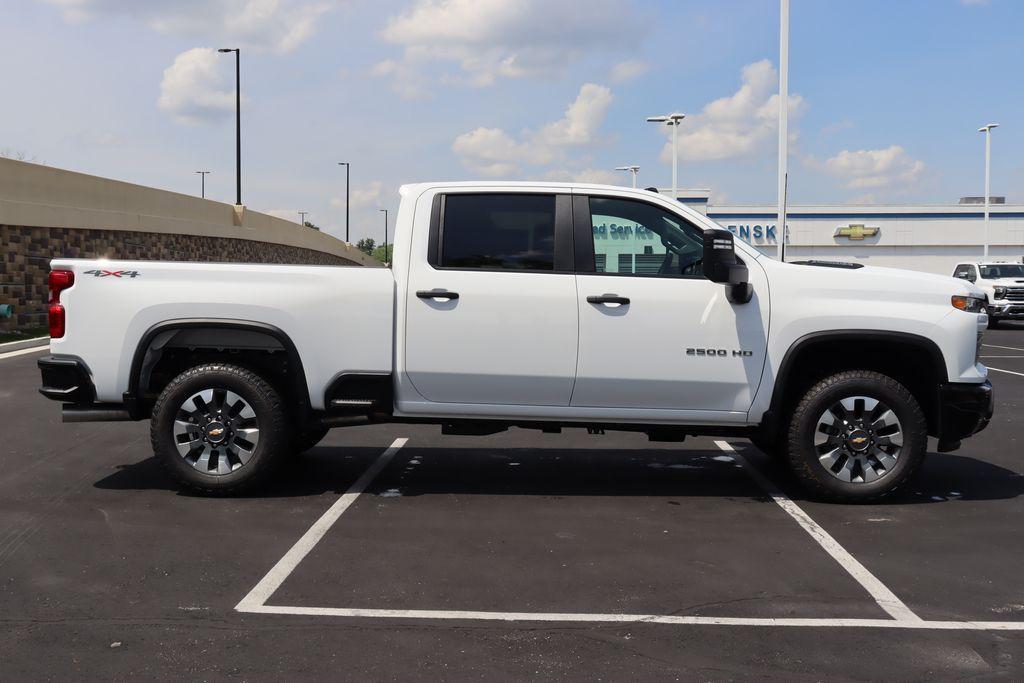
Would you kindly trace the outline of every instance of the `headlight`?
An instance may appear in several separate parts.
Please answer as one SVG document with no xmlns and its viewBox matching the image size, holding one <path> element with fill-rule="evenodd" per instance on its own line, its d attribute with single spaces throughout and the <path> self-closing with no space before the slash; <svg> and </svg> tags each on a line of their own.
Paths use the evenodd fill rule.
<svg viewBox="0 0 1024 683">
<path fill-rule="evenodd" d="M 994 289 L 994 299 L 1004 299 L 1008 288 L 1000 286 L 996 286 Z"/>
<path fill-rule="evenodd" d="M 981 298 L 970 296 L 963 296 L 955 295 L 951 297 L 951 304 L 956 309 L 971 313 L 980 313 L 986 311 L 986 301 Z"/>
</svg>

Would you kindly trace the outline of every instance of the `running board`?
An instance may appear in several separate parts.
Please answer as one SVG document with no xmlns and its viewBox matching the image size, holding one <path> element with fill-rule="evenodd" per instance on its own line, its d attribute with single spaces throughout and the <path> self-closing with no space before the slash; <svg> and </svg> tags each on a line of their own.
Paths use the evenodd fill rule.
<svg viewBox="0 0 1024 683">
<path fill-rule="evenodd" d="M 62 408 L 62 422 L 67 423 L 110 421 L 131 421 L 132 417 L 122 404 L 111 404 L 81 405 L 65 404 Z"/>
</svg>

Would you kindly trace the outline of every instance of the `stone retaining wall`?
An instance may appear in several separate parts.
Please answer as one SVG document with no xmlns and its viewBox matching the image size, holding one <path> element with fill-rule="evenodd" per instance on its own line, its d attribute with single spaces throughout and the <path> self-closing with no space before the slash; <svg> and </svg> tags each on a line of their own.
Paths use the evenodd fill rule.
<svg viewBox="0 0 1024 683">
<path fill-rule="evenodd" d="M 46 325 L 47 279 L 50 260 L 56 258 L 108 258 L 112 259 L 332 265 L 363 265 L 340 256 L 305 248 L 244 239 L 135 231 L 0 225 L 0 245 L 2 256 L 0 263 L 0 305 L 9 304 L 13 307 L 13 317 L 0 318 L 0 331 Z"/>
</svg>

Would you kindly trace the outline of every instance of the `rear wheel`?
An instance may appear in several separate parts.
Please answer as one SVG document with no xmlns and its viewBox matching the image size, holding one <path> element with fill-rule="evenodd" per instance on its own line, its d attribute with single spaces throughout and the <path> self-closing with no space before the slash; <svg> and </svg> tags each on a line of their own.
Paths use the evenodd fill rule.
<svg viewBox="0 0 1024 683">
<path fill-rule="evenodd" d="M 811 493 L 829 500 L 847 502 L 867 501 L 882 497 L 895 490 L 910 478 L 924 457 L 927 443 L 927 424 L 919 404 L 908 390 L 890 377 L 872 371 L 846 371 L 821 380 L 807 392 L 792 414 L 787 437 L 787 456 L 794 473 Z"/>
<path fill-rule="evenodd" d="M 253 372 L 236 366 L 212 363 L 191 368 L 172 380 L 161 393 L 154 407 L 151 423 L 151 439 L 154 452 L 165 469 L 178 482 L 195 491 L 211 494 L 230 494 L 251 486 L 267 476 L 287 443 L 286 417 L 281 399 L 273 387 Z"/>
</svg>

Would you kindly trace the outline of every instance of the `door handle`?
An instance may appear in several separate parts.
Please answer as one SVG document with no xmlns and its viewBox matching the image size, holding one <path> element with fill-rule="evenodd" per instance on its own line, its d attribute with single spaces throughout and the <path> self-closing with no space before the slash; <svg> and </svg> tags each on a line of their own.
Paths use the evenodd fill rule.
<svg viewBox="0 0 1024 683">
<path fill-rule="evenodd" d="M 423 299 L 440 299 L 455 300 L 459 299 L 459 294 L 456 292 L 448 291 L 444 289 L 434 289 L 430 290 L 420 290 L 416 291 L 416 297 Z"/>
<path fill-rule="evenodd" d="M 593 295 L 587 296 L 587 302 L 593 304 L 614 304 L 627 305 L 631 302 L 629 298 L 613 294 L 605 294 L 601 295 Z"/>
</svg>

